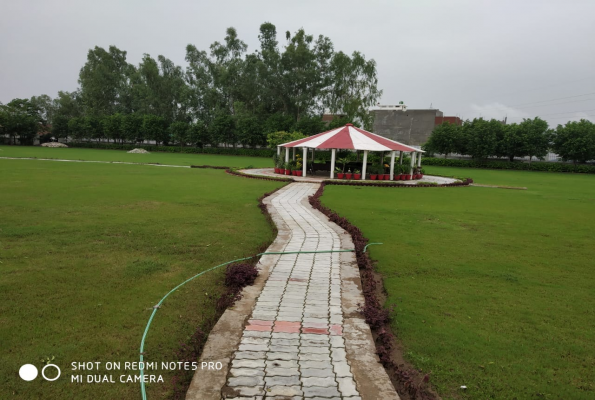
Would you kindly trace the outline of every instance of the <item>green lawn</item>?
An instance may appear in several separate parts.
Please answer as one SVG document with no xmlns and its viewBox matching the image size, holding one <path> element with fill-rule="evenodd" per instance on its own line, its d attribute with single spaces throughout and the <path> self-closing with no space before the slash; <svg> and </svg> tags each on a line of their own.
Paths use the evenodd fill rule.
<svg viewBox="0 0 595 400">
<path fill-rule="evenodd" d="M 595 219 L 595 176 L 514 171 L 495 171 L 434 167 L 425 167 L 428 174 L 469 176 L 479 183 L 528 187 L 527 191 L 475 187 L 459 188 L 398 189 L 326 186 L 323 202 L 358 226 L 371 241 L 385 244 L 369 248 L 372 258 L 378 261 L 378 271 L 383 275 L 389 303 L 397 304 L 393 327 L 403 345 L 406 359 L 425 372 L 431 372 L 431 381 L 444 399 L 595 399 L 595 393 L 595 237 L 592 226 Z"/>
<path fill-rule="evenodd" d="M 0 160 L 0 399 L 110 399 L 139 398 L 139 384 L 70 384 L 70 363 L 74 361 L 137 361 L 140 339 L 154 304 L 172 288 L 197 272 L 232 259 L 254 254 L 262 243 L 272 240 L 272 231 L 257 207 L 257 197 L 278 187 L 279 183 L 238 178 L 217 170 L 202 169 L 156 168 L 138 165 L 79 164 L 24 160 Z M 222 269 L 200 277 L 169 297 L 153 322 L 145 347 L 148 361 L 175 361 L 174 352 L 204 320 L 213 315 L 214 302 L 222 289 Z M 41 368 L 40 358 L 53 355 L 63 374 L 57 382 L 46 382 L 39 377 L 33 382 L 22 381 L 17 374 L 21 364 L 32 363 Z M 172 374 L 165 374 L 166 383 L 149 385 L 149 399 L 164 399 Z M 5 148 L 3 152 L 21 151 L 20 155 L 44 156 L 58 149 Z M 200 159 L 204 156 L 150 155 L 156 161 Z M 64 149 L 72 154 L 127 155 L 122 152 Z"/>
<path fill-rule="evenodd" d="M 273 168 L 273 163 L 270 158 L 239 156 L 196 154 L 168 153 L 130 154 L 123 150 L 112 150 L 69 148 L 49 148 L 37 146 L 0 146 L 0 157 L 23 157 L 48 158 L 72 160 L 107 161 L 118 161 L 140 163 L 156 163 L 174 165 L 204 165 L 238 167 L 245 167 L 251 165 L 256 168 L 267 167 Z"/>
</svg>

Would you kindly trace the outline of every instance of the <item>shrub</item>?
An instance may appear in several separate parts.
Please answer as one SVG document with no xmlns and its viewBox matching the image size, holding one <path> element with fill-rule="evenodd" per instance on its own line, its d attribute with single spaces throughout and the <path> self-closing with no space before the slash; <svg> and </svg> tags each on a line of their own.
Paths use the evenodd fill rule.
<svg viewBox="0 0 595 400">
<path fill-rule="evenodd" d="M 559 163 L 539 162 L 534 162 L 530 164 L 519 162 L 491 161 L 483 162 L 472 160 L 461 160 L 437 158 L 424 158 L 422 161 L 424 165 L 454 167 L 477 168 L 487 169 L 510 170 L 538 171 L 549 172 L 561 172 L 584 173 L 595 173 L 595 165 L 576 165 Z"/>
<path fill-rule="evenodd" d="M 120 150 L 131 150 L 135 148 L 141 148 L 151 152 L 187 153 L 194 154 L 208 154 L 231 155 L 245 156 L 262 157 L 272 157 L 275 151 L 268 149 L 229 148 L 209 147 L 200 148 L 196 147 L 163 146 L 147 145 L 120 144 L 108 143 L 77 142 L 69 143 L 69 147 Z"/>
</svg>

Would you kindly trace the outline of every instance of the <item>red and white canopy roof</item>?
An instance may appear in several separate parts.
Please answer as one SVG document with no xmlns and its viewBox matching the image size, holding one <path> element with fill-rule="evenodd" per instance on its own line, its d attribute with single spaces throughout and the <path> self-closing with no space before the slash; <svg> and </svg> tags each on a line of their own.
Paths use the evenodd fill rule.
<svg viewBox="0 0 595 400">
<path fill-rule="evenodd" d="M 393 151 L 416 152 L 423 152 L 423 151 L 372 133 L 356 127 L 351 124 L 346 124 L 345 126 L 338 128 L 302 139 L 282 144 L 280 146 L 289 148 L 293 147 L 323 149 L 347 149 L 377 151 Z"/>
</svg>

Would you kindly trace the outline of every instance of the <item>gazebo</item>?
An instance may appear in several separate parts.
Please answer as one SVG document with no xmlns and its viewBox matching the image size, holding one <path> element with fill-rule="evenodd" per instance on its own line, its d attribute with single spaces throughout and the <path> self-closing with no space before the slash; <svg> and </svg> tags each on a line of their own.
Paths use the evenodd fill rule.
<svg viewBox="0 0 595 400">
<path fill-rule="evenodd" d="M 424 151 L 386 138 L 356 127 L 349 123 L 344 126 L 302 139 L 282 144 L 277 146 L 277 154 L 281 156 L 281 148 L 285 148 L 285 162 L 289 162 L 289 149 L 293 147 L 293 159 L 295 155 L 296 148 L 303 148 L 303 169 L 302 174 L 306 177 L 308 149 L 331 150 L 331 163 L 330 178 L 334 179 L 335 162 L 337 149 L 356 150 L 363 150 L 362 173 L 362 179 L 366 179 L 366 172 L 368 153 L 370 151 L 377 151 L 382 152 L 389 151 L 391 154 L 390 171 L 390 180 L 394 179 L 394 167 L 396 152 L 399 151 L 399 162 L 402 164 L 404 153 L 411 153 L 410 175 L 412 175 L 415 164 L 419 167 L 421 166 L 421 155 Z"/>
</svg>

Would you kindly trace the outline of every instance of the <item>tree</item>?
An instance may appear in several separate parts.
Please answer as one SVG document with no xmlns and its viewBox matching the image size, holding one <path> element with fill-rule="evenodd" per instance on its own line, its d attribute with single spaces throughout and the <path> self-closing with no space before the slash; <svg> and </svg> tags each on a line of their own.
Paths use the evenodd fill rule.
<svg viewBox="0 0 595 400">
<path fill-rule="evenodd" d="M 209 137 L 209 132 L 206 126 L 203 122 L 199 120 L 190 126 L 189 138 L 189 142 L 193 145 L 202 147 L 206 144 L 212 143 Z"/>
<path fill-rule="evenodd" d="M 141 142 L 144 140 L 143 133 L 143 125 L 144 119 L 142 115 L 136 114 L 128 114 L 122 116 L 121 126 L 120 127 L 121 131 L 121 135 L 123 139 L 129 142 Z"/>
<path fill-rule="evenodd" d="M 161 141 L 164 145 L 168 144 L 170 138 L 169 134 L 167 121 L 162 117 L 154 115 L 145 115 L 143 119 L 142 127 L 143 139 L 154 140 L 157 146 Z"/>
<path fill-rule="evenodd" d="M 342 52 L 335 53 L 330 66 L 331 70 L 330 86 L 325 103 L 332 114 L 343 113 L 352 121 L 359 120 L 365 129 L 371 130 L 373 123 L 373 113 L 369 113 L 369 107 L 373 106 L 382 95 L 382 91 L 377 88 L 378 78 L 377 80 L 376 64 L 374 60 L 367 61 L 363 55 L 356 51 L 350 57 Z"/>
<path fill-rule="evenodd" d="M 33 106 L 38 110 L 41 122 L 45 125 L 51 125 L 53 122 L 53 117 L 55 110 L 55 105 L 51 97 L 45 94 L 38 96 L 33 96 L 30 101 Z"/>
<path fill-rule="evenodd" d="M 457 151 L 460 154 L 467 154 L 478 160 L 484 159 L 497 153 L 497 140 L 503 127 L 501 123 L 494 119 L 487 121 L 481 118 L 470 121 L 466 121 L 463 125 L 460 145 Z"/>
<path fill-rule="evenodd" d="M 238 142 L 246 147 L 252 147 L 266 144 L 266 137 L 263 133 L 260 121 L 256 116 L 248 111 L 244 103 L 237 101 L 234 107 L 236 111 L 235 122 Z"/>
<path fill-rule="evenodd" d="M 530 156 L 529 162 L 530 164 L 533 156 L 541 159 L 546 156 L 549 150 L 551 141 L 551 134 L 548 128 L 547 122 L 537 117 L 533 119 L 525 119 L 518 125 L 518 133 L 520 137 L 521 145 L 520 144 L 521 150 L 523 156 Z"/>
<path fill-rule="evenodd" d="M 32 145 L 39 129 L 41 120 L 39 114 L 39 110 L 29 99 L 15 99 L 5 105 L 0 105 L 0 111 L 4 132 L 9 134 L 13 141 L 15 145 L 17 136 L 21 144 Z"/>
<path fill-rule="evenodd" d="M 299 132 L 292 132 L 281 131 L 277 132 L 274 132 L 267 135 L 267 141 L 268 147 L 272 149 L 276 149 L 278 145 L 289 142 L 302 139 L 306 137 L 306 136 Z"/>
<path fill-rule="evenodd" d="M 74 140 L 79 141 L 84 138 L 86 133 L 85 128 L 85 122 L 84 117 L 77 117 L 71 118 L 68 122 L 68 130 L 69 134 Z"/>
<path fill-rule="evenodd" d="M 301 118 L 293 125 L 293 130 L 300 132 L 307 136 L 315 135 L 324 131 L 328 130 L 325 124 L 320 116 L 316 115 L 306 115 Z"/>
<path fill-rule="evenodd" d="M 281 112 L 277 112 L 268 116 L 263 125 L 263 130 L 264 134 L 268 134 L 273 132 L 282 131 L 290 131 L 295 122 L 293 118 L 289 115 L 285 114 Z"/>
<path fill-rule="evenodd" d="M 556 129 L 553 140 L 554 150 L 564 161 L 571 160 L 575 163 L 583 163 L 595 159 L 595 124 L 587 120 L 582 119 L 579 121 L 574 121 L 568 122 L 565 126 L 559 125 Z"/>
<path fill-rule="evenodd" d="M 496 148 L 496 157 L 504 157 L 508 158 L 510 162 L 513 162 L 515 157 L 522 157 L 524 153 L 524 145 L 522 136 L 521 136 L 518 124 L 514 123 L 509 125 L 505 125 L 501 131 L 498 140 Z"/>
<path fill-rule="evenodd" d="M 458 125 L 445 122 L 435 127 L 427 143 L 423 147 L 426 151 L 444 154 L 444 158 L 447 158 L 448 154 L 454 153 L 459 149 L 461 140 L 462 128 Z"/>
<path fill-rule="evenodd" d="M 237 139 L 235 122 L 232 116 L 224 112 L 219 111 L 209 126 L 209 135 L 214 145 L 222 144 L 236 146 L 237 142 Z"/>
<path fill-rule="evenodd" d="M 186 97 L 188 96 L 188 89 L 184 77 L 184 73 L 181 67 L 176 65 L 170 60 L 160 55 L 157 62 L 146 53 L 134 74 L 134 79 L 135 83 L 132 90 L 133 96 L 133 105 L 135 110 L 143 114 L 151 114 L 159 116 L 165 119 L 168 123 L 186 119 L 188 104 Z"/>
<path fill-rule="evenodd" d="M 101 119 L 101 125 L 103 132 L 103 137 L 110 139 L 114 140 L 114 142 L 121 141 L 122 139 L 122 130 L 123 114 L 118 113 L 105 117 Z"/>
<path fill-rule="evenodd" d="M 179 121 L 173 123 L 168 127 L 169 134 L 173 141 L 177 143 L 182 147 L 188 143 L 190 139 L 190 127 L 188 123 Z"/>
<path fill-rule="evenodd" d="M 88 114 L 96 116 L 105 116 L 120 112 L 131 112 L 131 95 L 130 78 L 135 68 L 126 62 L 126 51 L 121 50 L 114 46 L 110 46 L 108 51 L 97 46 L 88 52 L 87 61 L 80 71 L 79 78 L 82 100 Z"/>
</svg>

